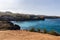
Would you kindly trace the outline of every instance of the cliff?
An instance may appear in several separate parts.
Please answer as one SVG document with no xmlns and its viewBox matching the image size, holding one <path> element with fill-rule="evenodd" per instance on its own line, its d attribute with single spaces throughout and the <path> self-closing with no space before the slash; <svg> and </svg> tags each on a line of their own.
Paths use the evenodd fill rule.
<svg viewBox="0 0 60 40">
<path fill-rule="evenodd" d="M 23 14 L 16 13 L 6 12 L 0 12 L 0 21 L 3 21 L 1 20 L 6 21 L 24 21 L 37 20 L 44 20 L 44 17 L 42 17 L 35 15 Z"/>
</svg>

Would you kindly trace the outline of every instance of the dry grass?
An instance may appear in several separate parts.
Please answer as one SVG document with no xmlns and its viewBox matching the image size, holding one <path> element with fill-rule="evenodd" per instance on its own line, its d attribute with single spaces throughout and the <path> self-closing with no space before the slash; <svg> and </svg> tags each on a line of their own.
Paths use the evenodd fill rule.
<svg viewBox="0 0 60 40">
<path fill-rule="evenodd" d="M 17 31 L 11 30 L 13 31 L 9 30 L 7 31 L 0 31 L 0 40 L 60 40 L 60 36 L 55 36 L 47 34 L 35 33 L 35 32 L 23 31 L 15 30 Z"/>
</svg>

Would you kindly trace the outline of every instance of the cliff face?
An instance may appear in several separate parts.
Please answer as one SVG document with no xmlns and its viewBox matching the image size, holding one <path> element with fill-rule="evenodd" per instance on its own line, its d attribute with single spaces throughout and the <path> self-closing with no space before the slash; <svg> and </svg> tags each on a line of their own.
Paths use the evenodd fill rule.
<svg viewBox="0 0 60 40">
<path fill-rule="evenodd" d="M 24 21 L 35 20 L 44 20 L 44 16 L 43 18 L 33 15 L 19 15 L 21 14 L 17 15 L 16 13 L 16 16 L 8 15 L 1 15 L 0 17 L 0 21 L 3 21 L 1 20 L 6 21 Z"/>
<path fill-rule="evenodd" d="M 0 21 L 0 30 L 20 30 L 20 27 L 18 25 L 14 25 L 14 24 L 8 21 Z"/>
</svg>

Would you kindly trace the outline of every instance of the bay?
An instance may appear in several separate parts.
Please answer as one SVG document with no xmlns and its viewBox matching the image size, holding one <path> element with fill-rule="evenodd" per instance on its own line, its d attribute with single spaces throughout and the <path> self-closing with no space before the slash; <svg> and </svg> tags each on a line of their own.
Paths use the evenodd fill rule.
<svg viewBox="0 0 60 40">
<path fill-rule="evenodd" d="M 29 29 L 33 27 L 36 29 L 39 28 L 42 30 L 45 29 L 48 31 L 54 30 L 55 31 L 59 33 L 60 33 L 60 19 L 45 19 L 44 21 L 40 20 L 34 21 L 10 21 L 14 24 L 16 24 L 20 26 L 22 30 L 23 29 Z"/>
</svg>

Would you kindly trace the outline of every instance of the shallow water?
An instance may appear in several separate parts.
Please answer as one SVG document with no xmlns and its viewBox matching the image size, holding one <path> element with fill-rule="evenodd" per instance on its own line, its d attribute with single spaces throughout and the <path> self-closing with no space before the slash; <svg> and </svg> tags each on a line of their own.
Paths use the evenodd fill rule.
<svg viewBox="0 0 60 40">
<path fill-rule="evenodd" d="M 11 21 L 11 22 L 20 26 L 22 30 L 23 29 L 29 29 L 33 27 L 36 28 L 40 28 L 42 31 L 45 27 L 47 30 L 47 31 L 54 30 L 59 33 L 60 33 L 60 19 L 46 19 L 43 21 L 39 20 L 41 21 L 36 20 L 38 21 Z"/>
</svg>

